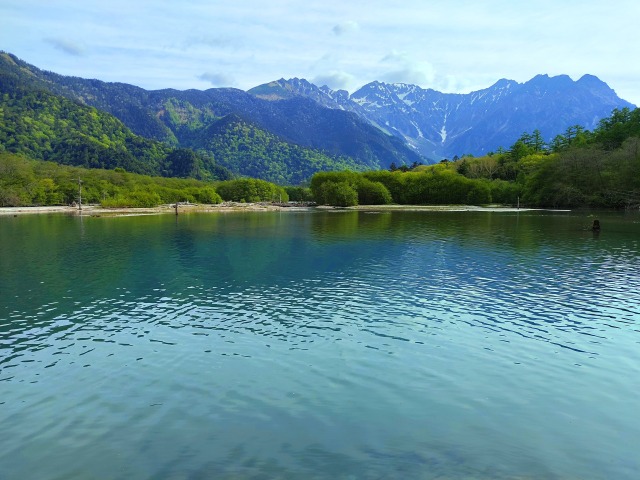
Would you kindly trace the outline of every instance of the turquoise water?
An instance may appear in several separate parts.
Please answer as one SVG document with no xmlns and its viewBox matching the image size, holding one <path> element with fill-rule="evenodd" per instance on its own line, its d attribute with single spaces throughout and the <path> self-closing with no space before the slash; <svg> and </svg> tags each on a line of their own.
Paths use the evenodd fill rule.
<svg viewBox="0 0 640 480">
<path fill-rule="evenodd" d="M 599 214 L 603 228 L 599 236 L 586 229 L 593 219 L 586 213 L 523 212 L 468 212 L 304 212 L 215 214 L 108 218 L 51 216 L 0 217 L 0 479 L 385 479 L 389 478 L 554 479 L 636 479 L 640 472 L 640 214 Z"/>
</svg>

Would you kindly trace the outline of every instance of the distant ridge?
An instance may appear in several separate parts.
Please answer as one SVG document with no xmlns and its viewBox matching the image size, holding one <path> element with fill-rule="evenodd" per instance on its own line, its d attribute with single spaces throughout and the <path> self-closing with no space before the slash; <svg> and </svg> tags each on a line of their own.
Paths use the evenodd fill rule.
<svg viewBox="0 0 640 480">
<path fill-rule="evenodd" d="M 201 150 L 221 165 L 234 165 L 237 173 L 243 174 L 243 165 L 279 161 L 281 167 L 268 169 L 255 175 L 281 182 L 304 177 L 310 172 L 337 166 L 356 169 L 387 168 L 393 163 L 397 165 L 436 161 L 466 154 L 481 155 L 513 144 L 524 133 L 538 129 L 547 142 L 575 124 L 591 130 L 615 108 L 634 108 L 632 104 L 623 100 L 604 82 L 592 75 L 585 75 L 575 82 L 567 75 L 556 76 L 538 75 L 523 84 L 503 78 L 488 88 L 465 94 L 444 93 L 410 84 L 372 82 L 351 93 L 316 85 L 302 78 L 280 79 L 246 91 L 230 88 L 179 91 L 172 89 L 150 91 L 131 85 L 65 76 L 41 70 L 6 52 L 0 52 L 0 81 L 14 83 L 24 88 L 39 89 L 106 112 L 116 117 L 135 134 L 177 147 Z M 233 159 L 224 157 L 231 150 L 219 148 L 221 143 L 209 141 L 203 134 L 208 126 L 229 115 L 234 115 L 255 132 L 264 132 L 244 140 L 275 138 L 285 148 L 302 148 L 314 150 L 298 158 L 323 158 L 319 163 L 309 160 L 309 165 L 284 164 L 275 158 L 259 159 L 251 157 L 264 150 L 264 145 L 246 145 L 246 162 L 241 162 L 239 151 Z M 266 171 L 279 171 L 277 179 Z"/>
<path fill-rule="evenodd" d="M 374 81 L 350 94 L 343 90 L 334 91 L 325 86 L 318 87 L 303 79 L 294 78 L 287 80 L 282 79 L 253 88 L 248 92 L 260 98 L 271 100 L 291 99 L 296 96 L 309 98 L 325 107 L 353 112 L 371 124 L 405 141 L 423 155 L 434 160 L 466 154 L 481 155 L 501 147 L 510 147 L 523 132 L 538 129 L 548 141 L 571 126 L 579 125 L 592 130 L 600 119 L 608 116 L 614 108 L 636 107 L 619 97 L 607 84 L 596 77 L 588 74 L 575 81 L 566 75 L 551 77 L 541 74 L 524 83 L 506 79 L 499 80 L 489 88 L 465 94 L 444 93 L 410 84 L 390 84 Z"/>
</svg>

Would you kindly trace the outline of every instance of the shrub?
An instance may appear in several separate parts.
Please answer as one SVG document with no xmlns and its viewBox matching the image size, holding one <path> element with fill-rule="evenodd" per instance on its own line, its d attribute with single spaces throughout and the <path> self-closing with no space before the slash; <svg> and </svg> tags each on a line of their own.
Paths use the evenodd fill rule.
<svg viewBox="0 0 640 480">
<path fill-rule="evenodd" d="M 358 204 L 363 205 L 383 205 L 392 203 L 392 197 L 388 189 L 380 182 L 374 182 L 365 178 L 361 178 L 357 185 Z"/>
<path fill-rule="evenodd" d="M 267 181 L 256 179 L 244 178 L 242 179 L 230 180 L 219 183 L 216 189 L 221 198 L 228 201 L 243 202 L 251 202 L 288 201 L 288 196 L 285 189 Z"/>
<path fill-rule="evenodd" d="M 312 192 L 310 188 L 300 187 L 293 187 L 289 186 L 284 188 L 288 195 L 290 201 L 301 202 L 308 202 L 314 199 Z"/>
<path fill-rule="evenodd" d="M 154 207 L 163 202 L 157 193 L 140 190 L 137 190 L 123 195 L 119 195 L 115 197 L 102 200 L 100 204 L 104 207 L 109 208 L 126 207 L 137 208 Z"/>
<path fill-rule="evenodd" d="M 222 202 L 221 196 L 217 193 L 215 189 L 211 187 L 205 187 L 201 188 L 193 188 L 193 195 L 196 201 L 196 202 L 208 204 L 218 204 Z"/>
<path fill-rule="evenodd" d="M 324 181 L 317 189 L 317 193 L 314 195 L 317 202 L 321 204 L 345 207 L 348 206 L 353 206 L 358 204 L 358 192 L 347 182 Z"/>
</svg>

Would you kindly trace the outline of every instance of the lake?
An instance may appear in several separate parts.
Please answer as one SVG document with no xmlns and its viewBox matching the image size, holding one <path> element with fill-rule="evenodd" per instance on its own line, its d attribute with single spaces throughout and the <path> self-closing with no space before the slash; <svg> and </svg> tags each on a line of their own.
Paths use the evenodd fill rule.
<svg viewBox="0 0 640 480">
<path fill-rule="evenodd" d="M 640 465 L 640 213 L 597 213 L 603 229 L 598 235 L 588 229 L 595 217 L 586 212 L 395 212 L 319 211 L 104 217 L 47 215 L 0 218 L 0 479 L 451 479 L 637 479 Z"/>
</svg>

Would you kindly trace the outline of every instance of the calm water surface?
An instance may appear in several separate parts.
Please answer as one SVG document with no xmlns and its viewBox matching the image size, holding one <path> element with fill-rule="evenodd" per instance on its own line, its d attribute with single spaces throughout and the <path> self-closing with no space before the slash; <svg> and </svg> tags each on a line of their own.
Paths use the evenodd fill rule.
<svg viewBox="0 0 640 480">
<path fill-rule="evenodd" d="M 594 218 L 585 213 L 521 212 L 516 213 L 462 212 L 341 212 L 229 214 L 105 218 L 30 216 L 0 218 L 0 479 L 386 479 L 390 478 L 553 479 L 638 479 L 640 470 L 640 214 L 599 214 L 603 229 L 598 236 L 585 229 Z"/>
</svg>

